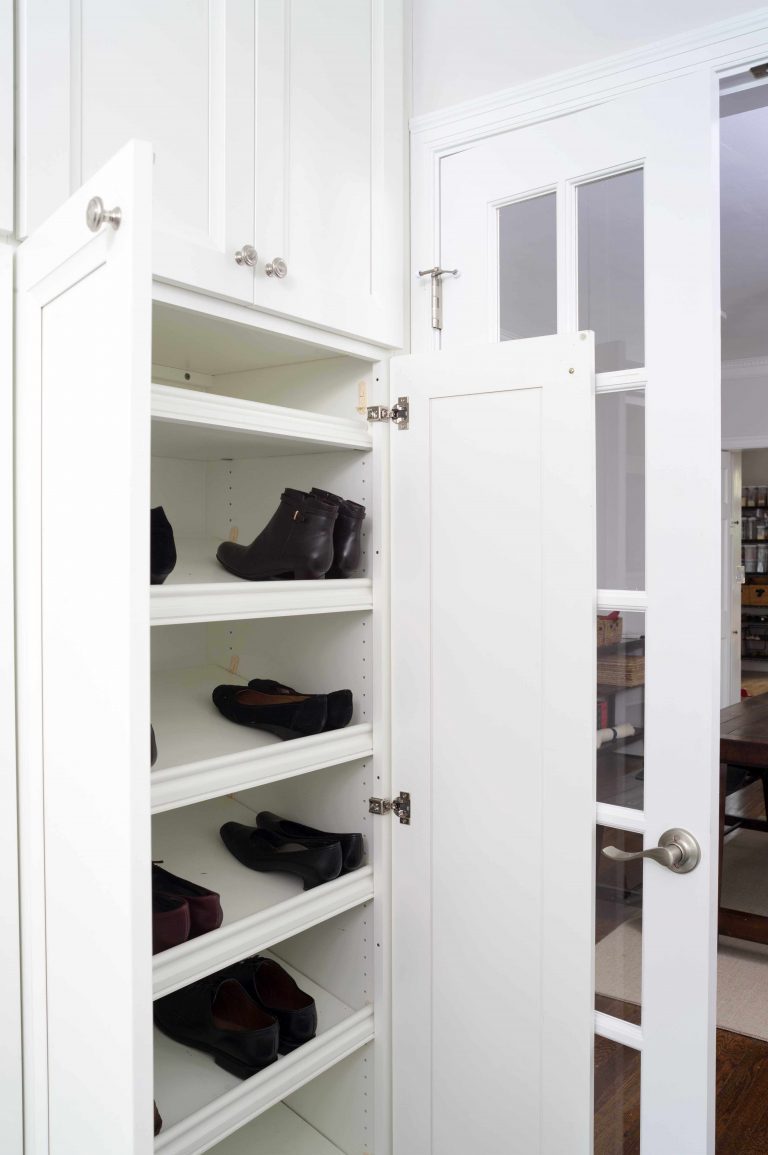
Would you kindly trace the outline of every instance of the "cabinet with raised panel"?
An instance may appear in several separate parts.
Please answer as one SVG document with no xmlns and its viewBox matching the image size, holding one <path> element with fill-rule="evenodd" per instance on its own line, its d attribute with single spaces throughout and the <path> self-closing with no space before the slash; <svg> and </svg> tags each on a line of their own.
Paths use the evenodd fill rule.
<svg viewBox="0 0 768 1155">
<path fill-rule="evenodd" d="M 403 64 L 401 0 L 171 0 L 167 3 L 25 0 L 21 79 L 23 116 L 22 230 L 30 232 L 129 139 L 150 140 L 154 154 L 154 220 L 152 270 L 155 278 L 252 305 L 269 312 L 391 347 L 402 345 Z"/>
</svg>

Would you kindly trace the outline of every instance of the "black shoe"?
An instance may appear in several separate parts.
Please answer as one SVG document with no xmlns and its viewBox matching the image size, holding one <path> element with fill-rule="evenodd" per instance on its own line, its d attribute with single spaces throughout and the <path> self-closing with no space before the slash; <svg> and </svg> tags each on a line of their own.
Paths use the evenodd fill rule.
<svg viewBox="0 0 768 1155">
<path fill-rule="evenodd" d="M 296 579 L 301 580 L 323 578 L 331 567 L 334 557 L 333 528 L 338 512 L 336 505 L 298 490 L 286 489 L 281 496 L 279 507 L 267 525 L 253 542 L 247 546 L 228 541 L 221 544 L 217 551 L 217 559 L 230 572 L 247 580 Z"/>
<path fill-rule="evenodd" d="M 347 500 L 329 492 L 313 487 L 312 494 L 337 506 L 338 513 L 333 532 L 334 557 L 332 565 L 326 576 L 330 578 L 349 578 L 360 569 L 362 550 L 362 524 L 366 514 L 365 507 L 355 502 Z"/>
<path fill-rule="evenodd" d="M 151 766 L 154 766 L 157 760 L 158 754 L 154 730 L 151 724 L 151 744 L 150 748 L 151 760 Z"/>
<path fill-rule="evenodd" d="M 275 1017 L 265 1012 L 249 995 L 239 982 L 229 978 L 222 980 L 215 974 L 154 1001 L 154 1016 L 156 1024 L 161 1031 L 176 1041 L 212 1055 L 219 1066 L 243 1080 L 274 1062 L 278 1057 L 279 1026 Z"/>
<path fill-rule="evenodd" d="M 150 576 L 151 584 L 162 584 L 175 567 L 177 559 L 173 530 L 162 506 L 151 508 L 151 551 Z"/>
<path fill-rule="evenodd" d="M 327 715 L 327 700 L 325 695 L 273 695 L 239 685 L 219 685 L 212 691 L 212 700 L 221 713 L 231 721 L 270 732 L 284 739 L 291 739 L 319 733 L 325 728 Z"/>
<path fill-rule="evenodd" d="M 278 834 L 231 821 L 224 824 L 220 830 L 220 835 L 227 848 L 237 860 L 250 869 L 262 872 L 289 873 L 300 877 L 307 890 L 338 877 L 342 868 L 342 852 L 339 842 L 327 843 L 316 847 L 308 848 Z"/>
<path fill-rule="evenodd" d="M 235 964 L 220 973 L 238 981 L 249 995 L 263 1010 L 276 1018 L 280 1029 L 279 1050 L 281 1054 L 288 1053 L 315 1037 L 317 1026 L 317 1012 L 314 999 L 300 988 L 293 978 L 274 960 L 258 955 Z"/>
<path fill-rule="evenodd" d="M 325 695 L 327 704 L 324 731 L 336 730 L 345 727 L 351 721 L 353 710 L 353 698 L 351 690 L 345 689 Z M 248 682 L 248 687 L 260 691 L 265 694 L 283 697 L 287 695 L 308 698 L 314 695 L 305 695 L 291 688 L 271 679 L 253 679 Z"/>
<path fill-rule="evenodd" d="M 359 833 L 343 834 L 322 831 L 279 816 L 266 810 L 256 815 L 256 825 L 259 830 L 271 832 L 308 848 L 323 846 L 339 842 L 342 853 L 342 875 L 359 867 L 362 861 L 364 852 L 363 836 Z"/>
</svg>

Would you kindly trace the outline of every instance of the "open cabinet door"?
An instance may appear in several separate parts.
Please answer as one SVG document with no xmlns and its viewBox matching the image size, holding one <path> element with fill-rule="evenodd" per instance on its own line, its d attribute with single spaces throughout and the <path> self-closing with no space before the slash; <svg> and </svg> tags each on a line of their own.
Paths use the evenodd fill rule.
<svg viewBox="0 0 768 1155">
<path fill-rule="evenodd" d="M 516 1155 L 586 1155 L 591 1150 L 593 1003 L 595 580 L 594 354 L 592 333 L 577 333 L 393 359 L 391 395 L 409 397 L 409 428 L 392 436 L 393 790 L 411 793 L 411 823 L 394 825 L 394 1148 L 397 1155 L 466 1155 L 470 1152 Z"/>
<path fill-rule="evenodd" d="M 152 1130 L 149 760 L 149 407 L 151 292 L 151 147 L 135 142 L 127 146 L 20 247 L 17 253 L 17 540 L 20 832 L 26 1155 L 93 1153 L 140 1155 L 151 1150 Z M 121 212 L 119 220 L 86 219 L 92 197 Z"/>
</svg>

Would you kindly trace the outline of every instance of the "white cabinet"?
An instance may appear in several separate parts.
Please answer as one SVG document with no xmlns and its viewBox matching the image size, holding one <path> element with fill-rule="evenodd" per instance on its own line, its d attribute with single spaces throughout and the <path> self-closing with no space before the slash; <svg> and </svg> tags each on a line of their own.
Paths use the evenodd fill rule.
<svg viewBox="0 0 768 1155">
<path fill-rule="evenodd" d="M 267 1151 L 271 1155 L 466 1155 L 474 1127 L 464 1108 L 465 1087 L 482 1106 L 483 1150 L 555 1153 L 535 1143 L 535 1122 L 556 1084 L 573 1086 L 568 1111 L 589 1115 L 590 990 L 582 982 L 591 926 L 558 903 L 559 874 L 543 862 L 577 848 L 591 863 L 593 558 L 588 491 L 572 526 L 567 597 L 563 597 L 556 494 L 574 476 L 589 485 L 592 456 L 592 343 L 568 335 L 398 362 L 395 386 L 410 393 L 410 428 L 369 427 L 356 411 L 361 377 L 374 400 L 387 401 L 386 367 L 285 343 L 253 326 L 254 311 L 241 308 L 238 323 L 155 304 L 150 334 L 151 147 L 135 142 L 127 146 L 18 249 L 17 370 L 19 749 L 26 1155 L 199 1155 Z M 318 1037 L 243 1082 L 198 1051 L 151 1032 L 153 1001 L 257 952 L 272 952 L 317 1001 Z M 366 505 L 361 574 L 348 580 L 240 582 L 212 560 L 217 541 L 255 538 L 287 485 L 307 491 L 314 484 Z M 228 854 L 217 833 L 226 820 L 250 823 L 264 809 L 325 829 L 363 831 L 367 853 L 360 868 L 307 892 L 290 876 L 250 872 Z M 226 722 L 210 704 L 212 686 L 267 676 L 311 692 L 350 687 L 355 711 L 345 729 L 287 741 Z M 150 859 L 220 892 L 225 919 L 219 928 L 152 957 Z M 178 562 L 165 584 L 148 590 L 148 505 L 165 508 L 177 537 Z M 95 194 L 123 211 L 120 225 L 88 232 L 85 206 Z M 151 345 L 166 365 L 197 388 L 150 382 Z M 374 805 L 403 792 L 411 794 L 410 824 Z M 184 366 L 204 332 L 205 371 Z M 251 345 L 252 369 L 231 372 L 233 348 L 242 359 Z M 149 719 L 155 727 L 160 758 L 149 769 Z M 165 1123 L 152 1145 L 152 1097 Z M 546 925 L 539 926 L 537 891 L 540 868 Z M 393 758 L 390 766 L 390 681 L 394 687 Z M 588 868 L 568 888 L 589 888 Z M 560 694 L 560 669 L 568 670 L 568 695 Z M 521 459 L 508 476 L 509 445 Z"/>
<path fill-rule="evenodd" d="M 152 267 L 154 277 L 395 348 L 402 344 L 403 176 L 402 20 L 400 0 L 172 0 L 165 4 L 28 0 L 24 7 L 22 229 L 29 233 L 130 138 L 151 141 L 154 153 L 154 236 Z M 259 255 L 255 266 L 235 258 L 247 245 Z"/>
</svg>

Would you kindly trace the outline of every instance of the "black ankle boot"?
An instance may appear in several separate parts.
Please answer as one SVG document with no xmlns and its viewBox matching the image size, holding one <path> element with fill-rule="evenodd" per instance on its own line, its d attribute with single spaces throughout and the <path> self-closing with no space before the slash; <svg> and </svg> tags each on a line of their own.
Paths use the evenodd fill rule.
<svg viewBox="0 0 768 1155">
<path fill-rule="evenodd" d="M 177 560 L 173 531 L 162 506 L 151 508 L 151 584 L 162 584 L 174 568 Z"/>
<path fill-rule="evenodd" d="M 321 499 L 337 505 L 338 513 L 333 532 L 334 552 L 333 563 L 326 576 L 330 578 L 350 578 L 360 567 L 362 549 L 361 534 L 363 521 L 366 515 L 365 507 L 352 501 L 346 500 L 329 492 L 313 487 L 311 493 Z"/>
<path fill-rule="evenodd" d="M 337 517 L 337 506 L 317 496 L 286 488 L 281 496 L 280 505 L 268 524 L 251 544 L 247 546 L 228 541 L 221 544 L 217 552 L 217 559 L 230 572 L 246 580 L 295 579 L 318 579 L 324 577 L 331 566 L 334 558 L 333 527 Z"/>
</svg>

